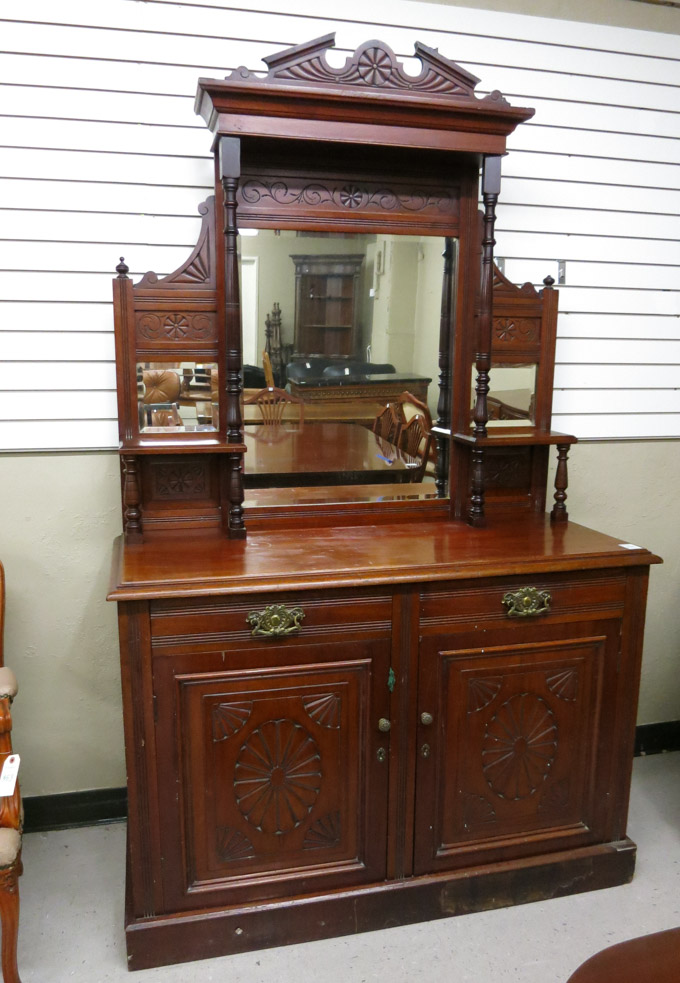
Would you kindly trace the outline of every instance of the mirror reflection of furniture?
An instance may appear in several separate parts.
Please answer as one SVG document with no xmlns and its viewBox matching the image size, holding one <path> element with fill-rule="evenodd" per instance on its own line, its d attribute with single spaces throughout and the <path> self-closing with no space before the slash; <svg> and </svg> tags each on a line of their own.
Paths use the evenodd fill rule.
<svg viewBox="0 0 680 983">
<path fill-rule="evenodd" d="M 376 417 L 371 427 L 374 433 L 383 439 L 397 445 L 402 427 L 405 421 L 401 407 L 398 403 L 391 403 L 390 401 Z"/>
<path fill-rule="evenodd" d="M 353 356 L 361 343 L 358 336 L 359 326 L 357 300 L 359 291 L 359 279 L 364 259 L 363 255 L 292 255 L 296 277 L 294 343 L 295 352 L 302 355 L 317 354 L 331 356 Z"/>
<path fill-rule="evenodd" d="M 177 371 L 169 369 L 151 369 L 142 371 L 142 378 L 144 389 L 143 404 L 150 404 L 174 402 L 179 398 L 182 380 Z"/>
<path fill-rule="evenodd" d="M 271 361 L 269 356 L 265 349 L 262 354 L 262 358 L 265 381 L 266 388 L 275 388 L 275 384 Z"/>
<path fill-rule="evenodd" d="M 275 425 L 281 424 L 285 411 L 292 407 L 297 407 L 297 413 L 300 423 L 304 423 L 304 405 L 303 401 L 281 389 L 274 387 L 266 387 L 243 401 L 245 405 L 255 405 L 259 408 L 264 424 Z"/>
<path fill-rule="evenodd" d="M 1 951 L 2 974 L 4 983 L 20 983 L 17 961 L 17 944 L 19 921 L 19 901 L 18 878 L 22 873 L 21 848 L 22 811 L 19 785 L 17 781 L 12 794 L 0 797 L 0 917 L 2 934 Z M 16 678 L 12 670 L 4 665 L 4 643 L 5 583 L 4 568 L 0 562 L 0 770 L 13 754 L 11 737 L 12 723 L 10 706 L 18 690 Z"/>
<path fill-rule="evenodd" d="M 422 481 L 429 458 L 432 439 L 430 429 L 424 416 L 417 413 L 409 419 L 401 429 L 399 437 L 399 448 L 419 463 L 417 467 L 413 468 L 413 481 Z"/>
</svg>

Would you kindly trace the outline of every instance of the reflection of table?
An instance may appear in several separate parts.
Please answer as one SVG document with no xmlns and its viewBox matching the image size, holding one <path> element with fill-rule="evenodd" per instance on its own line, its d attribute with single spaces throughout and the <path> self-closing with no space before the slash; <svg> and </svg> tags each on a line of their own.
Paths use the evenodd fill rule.
<svg viewBox="0 0 680 983">
<path fill-rule="evenodd" d="M 245 428 L 245 442 L 247 449 L 245 460 L 245 483 L 247 488 L 306 485 L 338 485 L 410 481 L 420 463 L 377 436 L 365 427 L 350 423 L 306 422 L 301 426 L 286 423 L 274 426 L 250 426 Z"/>
</svg>

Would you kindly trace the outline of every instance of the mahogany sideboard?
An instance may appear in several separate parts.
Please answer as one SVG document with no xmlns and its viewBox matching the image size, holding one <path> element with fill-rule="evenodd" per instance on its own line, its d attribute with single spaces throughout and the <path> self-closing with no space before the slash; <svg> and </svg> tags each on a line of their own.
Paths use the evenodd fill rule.
<svg viewBox="0 0 680 983">
<path fill-rule="evenodd" d="M 236 544 L 209 532 L 117 546 L 110 597 L 119 604 L 129 795 L 129 867 L 126 928 L 130 969 L 384 927 L 621 884 L 632 877 L 635 853 L 626 825 L 648 570 L 657 557 L 575 524 L 528 516 L 505 528 L 474 529 L 463 523 L 428 521 L 328 529 L 255 532 Z"/>
<path fill-rule="evenodd" d="M 266 57 L 267 75 L 239 67 L 225 79 L 199 79 L 196 107 L 213 134 L 216 191 L 200 209 L 204 219 L 197 246 L 182 266 L 164 278 L 149 272 L 135 285 L 122 258 L 114 282 L 123 533 L 116 548 L 110 599 L 118 602 L 129 805 L 126 937 L 131 969 L 389 926 L 619 884 L 632 877 L 636 852 L 626 827 L 648 571 L 657 556 L 567 521 L 567 455 L 576 438 L 550 430 L 558 299 L 549 276 L 541 289 L 511 284 L 493 264 L 495 211 L 507 138 L 534 110 L 512 106 L 496 91 L 477 96 L 477 78 L 427 45 L 415 44 L 422 73 L 407 72 L 385 43 L 368 40 L 338 69 L 325 61 L 332 35 Z M 239 228 L 250 229 L 250 249 L 262 252 L 262 290 L 273 281 L 279 298 L 298 254 L 360 252 L 376 288 L 361 300 L 361 342 L 392 365 L 410 351 L 436 383 L 436 480 L 380 487 L 367 464 L 364 485 L 272 487 L 247 494 L 248 458 L 242 415 L 243 373 Z M 202 377 L 208 404 L 200 415 L 174 397 L 183 379 Z M 521 393 L 521 408 L 493 425 L 490 410 L 506 393 Z M 557 447 L 554 505 L 546 515 L 548 453 Z M 395 444 L 417 426 L 395 418 Z"/>
</svg>

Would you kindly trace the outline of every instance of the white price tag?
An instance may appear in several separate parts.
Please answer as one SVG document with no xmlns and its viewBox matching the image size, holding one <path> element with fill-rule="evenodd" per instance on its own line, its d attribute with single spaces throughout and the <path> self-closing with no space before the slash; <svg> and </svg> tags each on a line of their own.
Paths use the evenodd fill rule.
<svg viewBox="0 0 680 983">
<path fill-rule="evenodd" d="M 623 548 L 631 550 L 635 550 L 640 549 L 640 547 L 630 543 L 621 543 L 618 545 L 622 548 Z"/>
<path fill-rule="evenodd" d="M 11 754 L 5 761 L 0 774 L 0 797 L 5 797 L 13 795 L 15 789 L 20 763 L 20 758 L 19 754 Z"/>
</svg>

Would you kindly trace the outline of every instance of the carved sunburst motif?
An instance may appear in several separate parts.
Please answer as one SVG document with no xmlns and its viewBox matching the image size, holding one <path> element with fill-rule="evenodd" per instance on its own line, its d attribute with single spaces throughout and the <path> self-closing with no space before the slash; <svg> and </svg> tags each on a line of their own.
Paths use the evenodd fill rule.
<svg viewBox="0 0 680 983">
<path fill-rule="evenodd" d="M 391 77 L 393 70 L 393 65 L 391 56 L 383 47 L 375 46 L 365 49 L 359 57 L 357 63 L 357 68 L 360 76 L 366 84 L 379 86 L 385 84 Z"/>
<path fill-rule="evenodd" d="M 482 748 L 483 773 L 489 786 L 499 797 L 516 801 L 530 797 L 545 780 L 553 763 L 557 747 L 557 727 L 553 712 L 543 699 L 532 693 L 522 693 L 514 696 L 504 703 L 487 725 Z"/>
<path fill-rule="evenodd" d="M 266 722 L 253 732 L 240 750 L 236 764 L 234 785 L 237 805 L 245 819 L 261 832 L 279 834 L 288 832 L 299 826 L 312 809 L 321 787 L 320 753 L 316 742 L 303 727 L 288 718 Z"/>
<path fill-rule="evenodd" d="M 171 314 L 166 317 L 163 323 L 163 328 L 166 335 L 169 339 L 177 340 L 182 339 L 186 336 L 189 331 L 189 323 L 185 317 L 180 314 Z"/>
</svg>

